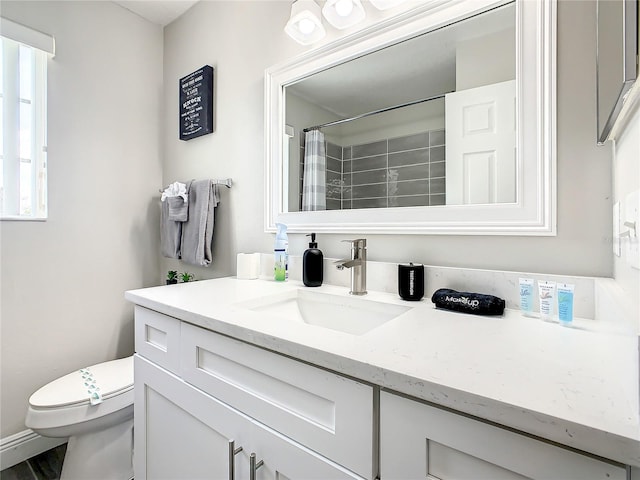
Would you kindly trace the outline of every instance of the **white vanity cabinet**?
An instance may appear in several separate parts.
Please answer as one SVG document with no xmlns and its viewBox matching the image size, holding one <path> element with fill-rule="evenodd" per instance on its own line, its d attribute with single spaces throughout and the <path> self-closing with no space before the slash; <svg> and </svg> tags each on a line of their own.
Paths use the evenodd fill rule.
<svg viewBox="0 0 640 480">
<path fill-rule="evenodd" d="M 174 318 L 136 306 L 135 407 L 135 447 L 134 466 L 136 479 L 173 479 L 188 480 L 221 479 L 323 479 L 370 479 L 373 475 L 373 387 L 180 321 Z"/>
<path fill-rule="evenodd" d="M 514 480 L 534 479 L 565 480 L 627 480 L 627 469 L 623 466 L 602 461 L 508 430 L 479 421 L 472 418 L 438 408 L 388 392 L 382 392 L 380 396 L 380 480 L 393 480 L 426 478 L 433 480 L 461 479 Z"/>
<path fill-rule="evenodd" d="M 255 452 L 256 479 L 294 480 L 356 478 L 361 480 L 456 479 L 640 480 L 640 442 L 637 431 L 637 337 L 558 328 L 545 322 L 532 322 L 509 310 L 498 322 L 431 309 L 430 304 L 421 305 L 365 335 L 350 335 L 249 309 L 246 303 L 275 296 L 279 299 L 297 297 L 299 284 L 264 281 L 240 282 L 231 277 L 172 287 L 159 287 L 128 292 L 126 297 L 135 304 L 135 479 L 229 479 L 229 465 L 236 466 L 235 479 L 251 480 L 250 455 Z M 349 298 L 346 289 L 323 285 L 318 291 Z M 369 300 L 396 303 L 395 295 L 370 292 Z M 229 463 L 229 443 L 232 439 L 240 450 Z M 446 406 L 428 402 L 441 397 Z M 521 345 L 537 345 L 526 352 Z M 463 329 L 472 336 L 458 336 Z"/>
</svg>

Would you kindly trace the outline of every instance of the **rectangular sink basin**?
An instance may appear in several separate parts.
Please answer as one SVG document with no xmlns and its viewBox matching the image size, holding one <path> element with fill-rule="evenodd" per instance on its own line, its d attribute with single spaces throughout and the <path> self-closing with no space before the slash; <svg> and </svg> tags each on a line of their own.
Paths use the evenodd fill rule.
<svg viewBox="0 0 640 480">
<path fill-rule="evenodd" d="M 413 307 L 380 302 L 361 297 L 342 296 L 329 293 L 299 289 L 285 294 L 260 298 L 238 305 L 253 311 L 263 312 L 276 317 L 304 323 L 354 335 L 362 335 L 405 313 Z"/>
</svg>

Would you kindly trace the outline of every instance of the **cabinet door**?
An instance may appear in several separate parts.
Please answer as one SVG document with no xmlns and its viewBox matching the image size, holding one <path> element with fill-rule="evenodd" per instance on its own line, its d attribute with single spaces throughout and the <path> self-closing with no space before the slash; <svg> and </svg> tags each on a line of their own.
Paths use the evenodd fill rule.
<svg viewBox="0 0 640 480">
<path fill-rule="evenodd" d="M 415 479 L 424 478 L 436 480 L 517 480 L 532 479 L 595 480 L 626 480 L 626 469 L 618 465 L 605 462 L 467 417 L 404 398 L 384 391 L 380 401 L 380 444 L 381 480 Z"/>
<path fill-rule="evenodd" d="M 250 464 L 250 454 L 255 453 L 257 462 L 263 461 L 262 465 L 256 471 L 255 480 L 364 480 L 362 477 L 331 461 L 311 450 L 294 442 L 280 434 L 256 423 L 253 431 L 252 440 L 244 458 Z"/>
<path fill-rule="evenodd" d="M 232 437 L 238 446 L 249 436 L 232 424 L 229 418 L 222 415 L 219 421 L 213 421 L 207 410 L 206 397 L 195 389 L 189 387 L 177 377 L 136 355 L 135 360 L 135 421 L 134 438 L 135 444 L 134 469 L 135 479 L 214 480 L 229 480 L 229 441 Z M 248 463 L 235 458 L 236 478 L 248 478 Z"/>
<path fill-rule="evenodd" d="M 145 462 L 146 476 L 136 473 L 136 478 L 163 479 L 227 479 L 227 460 L 225 450 L 228 444 L 228 439 L 209 427 L 153 389 L 147 387 L 146 400 L 146 414 L 147 418 Z"/>
</svg>

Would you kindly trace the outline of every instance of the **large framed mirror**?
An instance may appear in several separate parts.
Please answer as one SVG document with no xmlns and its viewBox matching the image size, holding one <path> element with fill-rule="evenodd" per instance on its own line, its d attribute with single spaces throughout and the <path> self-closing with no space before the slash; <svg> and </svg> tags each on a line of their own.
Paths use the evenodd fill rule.
<svg viewBox="0 0 640 480">
<path fill-rule="evenodd" d="M 555 235 L 555 0 L 453 0 L 430 2 L 265 71 L 266 208 L 264 229 L 275 232 L 275 222 L 285 223 L 292 232 L 427 234 Z"/>
</svg>

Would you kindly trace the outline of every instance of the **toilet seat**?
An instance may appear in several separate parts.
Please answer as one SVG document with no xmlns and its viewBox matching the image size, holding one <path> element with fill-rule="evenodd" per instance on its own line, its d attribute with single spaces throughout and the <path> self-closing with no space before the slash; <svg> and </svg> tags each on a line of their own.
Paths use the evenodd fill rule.
<svg viewBox="0 0 640 480">
<path fill-rule="evenodd" d="M 42 387 L 30 396 L 29 402 L 31 406 L 38 408 L 56 408 L 68 406 L 76 406 L 90 403 L 89 397 L 94 389 L 98 388 L 104 399 L 117 395 L 133 387 L 133 357 L 129 357 L 121 359 L 100 363 L 71 373 L 57 379 Z"/>
<path fill-rule="evenodd" d="M 52 429 L 90 421 L 114 413 L 132 406 L 134 397 L 133 388 L 133 356 L 127 358 L 100 363 L 69 374 L 57 379 L 42 387 L 30 397 L 28 410 L 25 422 L 27 427 L 35 430 Z M 103 401 L 93 406 L 90 401 L 90 395 L 98 387 Z"/>
</svg>

